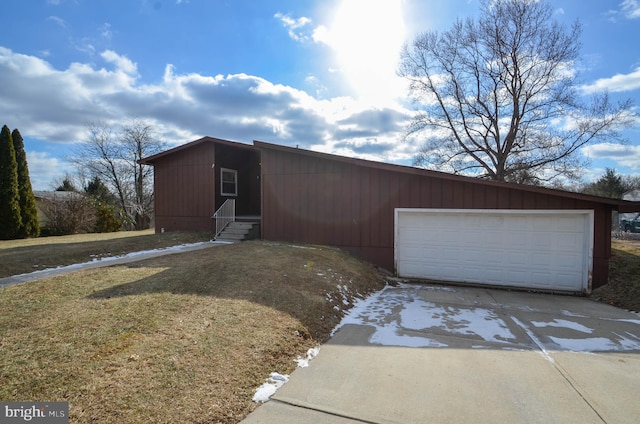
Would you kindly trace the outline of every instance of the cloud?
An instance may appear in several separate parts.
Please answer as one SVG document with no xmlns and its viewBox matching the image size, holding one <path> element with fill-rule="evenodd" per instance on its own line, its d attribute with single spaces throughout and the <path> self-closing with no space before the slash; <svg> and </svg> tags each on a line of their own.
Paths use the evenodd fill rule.
<svg viewBox="0 0 640 424">
<path fill-rule="evenodd" d="M 96 63 L 72 63 L 65 69 L 57 69 L 44 59 L 19 53 L 0 46 L 0 98 L 12 100 L 0 103 L 0 114 L 10 126 L 20 128 L 24 137 L 59 146 L 58 151 L 70 153 L 72 146 L 85 138 L 88 122 L 106 122 L 116 126 L 132 116 L 149 122 L 161 139 L 174 146 L 208 135 L 248 143 L 255 139 L 280 144 L 378 160 L 390 160 L 407 157 L 412 153 L 409 147 L 397 148 L 400 133 L 408 114 L 406 110 L 390 107 L 375 109 L 350 97 L 319 99 L 300 89 L 272 82 L 260 77 L 246 74 L 206 75 L 195 73 L 180 74 L 172 65 L 167 65 L 162 80 L 152 83 L 143 82 L 136 63 L 129 58 L 112 50 L 105 50 L 96 57 Z M 51 181 L 51 169 L 60 168 L 64 162 L 53 163 L 50 156 L 33 151 L 29 169 L 33 178 L 39 181 Z"/>
<path fill-rule="evenodd" d="M 592 84 L 582 86 L 582 90 L 586 93 L 590 94 L 591 93 L 607 91 L 612 92 L 622 92 L 635 90 L 640 88 L 640 67 L 637 67 L 635 70 L 628 74 L 617 74 L 611 77 L 598 79 Z"/>
<path fill-rule="evenodd" d="M 100 55 L 106 62 L 115 64 L 118 70 L 123 72 L 129 75 L 134 75 L 134 76 L 138 74 L 137 69 L 137 65 L 125 56 L 119 55 L 113 51 L 107 50 Z"/>
<path fill-rule="evenodd" d="M 30 178 L 33 190 L 52 190 L 52 184 L 62 175 L 67 174 L 72 174 L 73 171 L 69 165 L 45 152 L 31 151 L 26 151 L 28 165 L 30 172 Z"/>
<path fill-rule="evenodd" d="M 624 0 L 620 5 L 621 11 L 624 16 L 629 19 L 635 19 L 640 18 L 640 3 L 636 0 Z"/>
<path fill-rule="evenodd" d="M 637 0 L 623 0 L 619 5 L 619 10 L 609 10 L 606 14 L 611 22 L 616 23 L 618 19 L 619 15 L 626 19 L 635 19 L 640 18 L 640 2 Z"/>
<path fill-rule="evenodd" d="M 55 23 L 61 27 L 66 27 L 66 23 L 62 18 L 55 16 L 52 15 L 47 18 L 48 21 L 51 21 Z"/>
<path fill-rule="evenodd" d="M 640 146 L 616 144 L 610 143 L 603 143 L 585 147 L 583 150 L 583 154 L 589 158 L 594 159 L 608 159 L 616 162 L 623 166 L 628 167 L 634 170 L 640 170 Z"/>
<path fill-rule="evenodd" d="M 104 22 L 98 29 L 98 30 L 100 34 L 105 40 L 109 41 L 112 39 L 113 33 L 111 29 L 111 25 L 112 24 Z"/>
<path fill-rule="evenodd" d="M 309 39 L 309 35 L 302 30 L 311 22 L 310 18 L 302 17 L 296 19 L 291 17 L 289 14 L 283 14 L 279 12 L 273 16 L 277 19 L 282 23 L 284 27 L 288 29 L 288 34 L 293 40 L 298 41 L 304 41 Z"/>
</svg>

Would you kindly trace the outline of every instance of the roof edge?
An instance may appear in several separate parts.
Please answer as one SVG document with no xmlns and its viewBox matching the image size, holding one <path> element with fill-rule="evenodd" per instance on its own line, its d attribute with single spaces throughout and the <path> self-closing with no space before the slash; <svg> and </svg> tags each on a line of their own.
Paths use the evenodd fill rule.
<svg viewBox="0 0 640 424">
<path fill-rule="evenodd" d="M 206 136 L 202 137 L 202 138 L 189 142 L 183 144 L 148 157 L 138 160 L 138 163 L 148 165 L 153 165 L 153 162 L 161 158 L 198 145 L 204 143 L 209 143 L 220 144 L 244 149 L 251 150 L 255 150 L 254 146 L 250 144 L 222 139 Z"/>
<path fill-rule="evenodd" d="M 640 212 L 640 202 L 609 198 L 550 188 L 482 179 L 403 165 L 392 164 L 356 158 L 352 158 L 338 155 L 279 145 L 261 141 L 254 140 L 254 146 L 259 149 L 268 149 L 303 155 L 384 170 L 402 172 L 407 174 L 428 176 L 453 181 L 473 183 L 488 186 L 515 189 L 536 193 L 560 196 L 580 200 L 601 203 L 623 212 Z"/>
</svg>

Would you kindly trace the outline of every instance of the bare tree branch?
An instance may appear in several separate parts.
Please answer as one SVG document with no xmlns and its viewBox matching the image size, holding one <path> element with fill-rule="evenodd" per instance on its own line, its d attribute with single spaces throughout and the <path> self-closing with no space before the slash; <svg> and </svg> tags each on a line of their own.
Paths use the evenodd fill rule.
<svg viewBox="0 0 640 424">
<path fill-rule="evenodd" d="M 399 73 L 408 80 L 417 111 L 407 130 L 406 137 L 414 139 L 423 137 L 423 145 L 415 163 L 432 167 L 449 167 L 456 173 L 471 173 L 497 180 L 531 182 L 547 180 L 550 175 L 572 177 L 581 165 L 579 150 L 589 143 L 623 141 L 619 130 L 632 124 L 634 117 L 631 100 L 613 104 L 606 93 L 583 104 L 577 91 L 574 64 L 578 58 L 581 28 L 578 22 L 567 29 L 552 20 L 552 8 L 543 1 L 515 0 L 483 0 L 481 17 L 476 20 L 458 21 L 445 33 L 431 32 L 423 33 L 403 49 Z"/>
</svg>

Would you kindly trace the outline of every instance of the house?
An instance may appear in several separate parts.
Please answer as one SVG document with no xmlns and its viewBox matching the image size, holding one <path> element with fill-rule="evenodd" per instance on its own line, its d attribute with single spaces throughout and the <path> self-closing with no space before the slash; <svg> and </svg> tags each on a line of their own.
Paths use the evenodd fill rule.
<svg viewBox="0 0 640 424">
<path fill-rule="evenodd" d="M 228 199 L 235 200 L 237 219 L 249 218 L 260 222 L 262 239 L 335 246 L 404 277 L 559 291 L 585 292 L 607 283 L 611 243 L 612 212 L 640 212 L 640 202 L 611 199 L 557 190 L 485 180 L 316 152 L 255 141 L 252 145 L 206 137 L 144 159 L 140 162 L 154 166 L 156 231 L 197 230 L 215 231 L 212 215 Z"/>
</svg>

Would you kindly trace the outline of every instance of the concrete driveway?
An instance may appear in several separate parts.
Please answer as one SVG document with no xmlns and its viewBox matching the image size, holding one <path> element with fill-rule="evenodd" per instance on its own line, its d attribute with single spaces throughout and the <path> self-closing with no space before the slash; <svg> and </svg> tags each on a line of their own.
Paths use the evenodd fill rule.
<svg viewBox="0 0 640 424">
<path fill-rule="evenodd" d="M 244 422 L 251 423 L 520 423 L 637 423 L 640 416 L 640 316 L 605 304 L 596 303 L 584 298 L 475 288 L 402 284 L 396 287 L 388 287 L 355 307 L 343 321 L 342 325 L 307 368 L 298 368 L 270 400 L 256 409 Z"/>
</svg>

